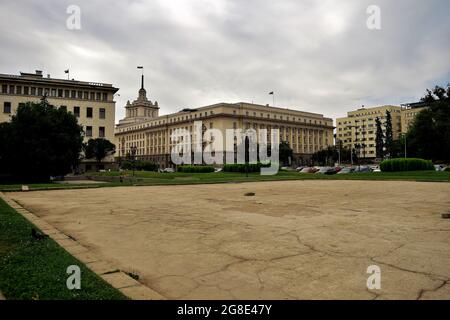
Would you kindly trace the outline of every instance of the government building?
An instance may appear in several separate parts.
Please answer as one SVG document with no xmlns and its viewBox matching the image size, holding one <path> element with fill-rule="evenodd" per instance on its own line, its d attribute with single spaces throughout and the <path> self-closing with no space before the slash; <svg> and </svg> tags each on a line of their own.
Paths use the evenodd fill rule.
<svg viewBox="0 0 450 320">
<path fill-rule="evenodd" d="M 346 117 L 336 119 L 336 143 L 341 142 L 344 147 L 356 150 L 359 158 L 370 159 L 376 159 L 376 118 L 378 117 L 382 124 L 383 133 L 385 133 L 386 112 L 391 112 L 392 122 L 393 139 L 396 140 L 402 135 L 407 133 L 417 114 L 427 107 L 422 103 L 415 103 L 399 106 L 388 105 L 368 108 L 362 108 L 348 112 Z"/>
<path fill-rule="evenodd" d="M 115 113 L 115 106 L 114 95 L 119 89 L 115 87 L 111 84 L 58 79 L 52 78 L 48 75 L 44 77 L 42 71 L 37 70 L 35 73 L 26 73 L 22 72 L 18 75 L 0 74 L 0 122 L 10 121 L 12 115 L 14 115 L 19 105 L 29 102 L 40 102 L 41 98 L 45 95 L 50 105 L 56 108 L 62 108 L 74 114 L 78 119 L 78 123 L 83 127 L 85 134 L 85 141 L 91 138 L 105 138 L 114 143 Z M 87 170 L 89 170 L 91 165 L 84 162 Z M 107 163 L 108 159 L 104 162 Z"/>
<path fill-rule="evenodd" d="M 312 153 L 333 145 L 333 120 L 319 114 L 242 102 L 238 103 L 222 103 L 196 108 L 185 108 L 175 114 L 159 115 L 159 104 L 147 99 L 143 75 L 137 99 L 125 105 L 126 115 L 124 119 L 120 120 L 115 132 L 116 156 L 118 161 L 134 153 L 137 159 L 150 161 L 156 163 L 161 168 L 172 167 L 170 152 L 175 144 L 170 141 L 171 133 L 178 129 L 183 129 L 193 132 L 194 122 L 201 121 L 203 125 L 203 131 L 214 128 L 222 131 L 224 138 L 226 129 L 255 129 L 258 133 L 259 129 L 280 129 L 280 141 L 288 142 L 294 153 L 292 161 L 293 165 L 309 163 Z"/>
</svg>

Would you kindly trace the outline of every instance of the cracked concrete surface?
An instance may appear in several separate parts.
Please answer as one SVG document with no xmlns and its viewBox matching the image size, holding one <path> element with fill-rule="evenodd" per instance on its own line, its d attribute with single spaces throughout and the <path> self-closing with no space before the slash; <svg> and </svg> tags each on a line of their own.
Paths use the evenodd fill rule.
<svg viewBox="0 0 450 320">
<path fill-rule="evenodd" d="M 128 271 L 139 275 L 142 282 L 168 299 L 450 299 L 450 220 L 441 219 L 441 214 L 450 210 L 450 183 L 438 183 L 354 181 L 286 181 L 235 184 L 136 187 L 46 191 L 8 194 L 12 198 L 47 222 L 71 236 L 103 258 Z M 366 271 L 369 265 L 378 265 L 381 269 L 381 290 L 367 290 L 366 283 L 368 275 Z M 244 197 L 246 192 L 256 192 L 256 197 Z"/>
</svg>

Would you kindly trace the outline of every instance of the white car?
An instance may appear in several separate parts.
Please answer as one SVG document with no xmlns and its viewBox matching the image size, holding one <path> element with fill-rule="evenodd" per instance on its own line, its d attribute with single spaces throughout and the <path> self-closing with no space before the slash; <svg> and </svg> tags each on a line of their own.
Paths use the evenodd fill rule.
<svg viewBox="0 0 450 320">
<path fill-rule="evenodd" d="M 161 171 L 164 173 L 173 173 L 176 171 L 172 168 L 166 168 Z"/>
<path fill-rule="evenodd" d="M 436 171 L 444 171 L 445 167 L 446 166 L 440 165 L 434 165 Z"/>
</svg>

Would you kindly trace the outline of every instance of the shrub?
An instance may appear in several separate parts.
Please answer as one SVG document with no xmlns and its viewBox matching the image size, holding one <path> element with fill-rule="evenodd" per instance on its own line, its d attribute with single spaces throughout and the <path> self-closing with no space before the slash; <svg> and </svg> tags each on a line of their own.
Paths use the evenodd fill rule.
<svg viewBox="0 0 450 320">
<path fill-rule="evenodd" d="M 238 172 L 242 173 L 249 172 L 249 173 L 254 172 L 259 172 L 262 167 L 270 167 L 270 164 L 255 163 L 251 163 L 249 164 L 225 164 L 223 168 L 224 173 L 225 172 Z M 247 171 L 246 169 L 247 166 Z"/>
<path fill-rule="evenodd" d="M 125 170 L 133 170 L 133 165 L 134 165 L 134 169 L 140 171 L 140 170 L 147 171 L 155 171 L 159 168 L 158 167 L 157 165 L 149 161 L 142 161 L 138 160 L 134 162 L 134 164 L 132 160 L 126 160 L 121 163 L 121 168 Z"/>
<path fill-rule="evenodd" d="M 214 167 L 213 166 L 201 165 L 196 166 L 192 165 L 183 165 L 178 167 L 178 172 L 189 173 L 210 173 L 215 171 Z"/>
<path fill-rule="evenodd" d="M 382 161 L 380 165 L 380 169 L 384 172 L 409 171 L 435 170 L 433 165 L 431 161 L 422 159 L 410 158 L 400 158 L 396 159 L 391 159 Z"/>
</svg>

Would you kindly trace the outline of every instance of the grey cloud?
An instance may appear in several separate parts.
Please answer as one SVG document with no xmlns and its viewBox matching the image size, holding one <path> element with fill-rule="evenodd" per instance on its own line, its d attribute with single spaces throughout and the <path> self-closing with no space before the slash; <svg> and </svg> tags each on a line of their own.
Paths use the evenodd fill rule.
<svg viewBox="0 0 450 320">
<path fill-rule="evenodd" d="M 41 2 L 29 1 L 4 2 L 0 3 L 0 44 L 0 72 L 15 73 L 39 68 L 55 77 L 64 77 L 63 70 L 70 66 L 72 75 L 77 79 L 112 83 L 121 88 L 117 106 L 117 120 L 123 116 L 123 107 L 127 100 L 135 99 L 139 85 L 138 65 L 145 65 L 146 83 L 150 98 L 159 102 L 162 113 L 170 113 L 185 107 L 194 107 L 220 102 L 252 101 L 263 104 L 272 102 L 268 92 L 274 90 L 278 106 L 317 112 L 333 117 L 342 116 L 345 112 L 362 104 L 369 105 L 407 102 L 420 98 L 426 88 L 438 83 L 445 84 L 450 73 L 450 23 L 447 15 L 450 5 L 446 0 L 422 1 L 418 0 L 376 1 L 357 0 L 341 1 L 335 0 L 277 1 L 259 0 L 239 1 L 235 0 L 109 1 L 68 1 L 52 0 Z M 382 31 L 371 31 L 366 28 L 366 8 L 371 4 L 380 5 L 382 12 Z M 66 7 L 71 4 L 80 5 L 82 14 L 82 30 L 72 31 L 66 29 Z"/>
</svg>

